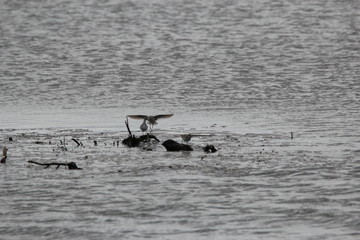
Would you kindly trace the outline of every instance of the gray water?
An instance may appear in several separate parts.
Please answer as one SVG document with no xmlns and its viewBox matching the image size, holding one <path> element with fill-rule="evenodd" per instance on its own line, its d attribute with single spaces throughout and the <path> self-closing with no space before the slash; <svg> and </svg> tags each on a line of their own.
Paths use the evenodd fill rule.
<svg viewBox="0 0 360 240">
<path fill-rule="evenodd" d="M 360 137 L 360 3 L 356 0 L 273 1 L 167 0 L 38 1 L 0 0 L 0 147 L 9 147 L 7 163 L 0 165 L 0 239 L 289 239 L 358 239 L 360 234 Z M 172 118 L 160 120 L 153 133 L 162 141 L 172 139 L 181 142 L 180 134 L 195 133 L 208 135 L 194 138 L 189 142 L 194 149 L 192 153 L 169 153 L 159 144 L 152 144 L 152 152 L 142 148 L 130 148 L 115 144 L 128 136 L 124 121 L 127 114 L 157 114 L 174 113 Z M 46 168 L 26 162 L 30 160 L 41 162 L 74 162 L 84 170 L 73 171 L 53 166 Z M 130 128 L 138 136 L 141 121 L 130 119 Z M 212 154 L 204 153 L 201 148 L 212 143 L 219 151 Z M 78 147 L 70 138 L 78 138 L 85 147 Z M 65 139 L 67 151 L 61 150 L 61 142 Z"/>
</svg>

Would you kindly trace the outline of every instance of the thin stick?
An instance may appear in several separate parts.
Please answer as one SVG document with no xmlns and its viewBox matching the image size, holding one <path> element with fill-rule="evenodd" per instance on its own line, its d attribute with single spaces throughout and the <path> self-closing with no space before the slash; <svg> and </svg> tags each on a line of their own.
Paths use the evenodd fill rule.
<svg viewBox="0 0 360 240">
<path fill-rule="evenodd" d="M 128 117 L 126 117 L 125 124 L 129 133 L 130 136 L 132 136 L 132 135 L 129 125 L 128 121 Z"/>
<path fill-rule="evenodd" d="M 7 152 L 8 150 L 5 146 L 3 149 L 3 156 L 0 161 L 2 163 L 6 163 L 7 156 Z"/>
<path fill-rule="evenodd" d="M 34 163 L 34 164 L 46 166 L 45 168 L 47 168 L 52 165 L 56 165 L 58 166 L 57 168 L 60 166 L 68 166 L 68 164 L 66 163 L 59 163 L 55 162 L 51 163 L 39 163 L 31 160 L 27 161 L 30 163 Z"/>
<path fill-rule="evenodd" d="M 76 140 L 77 139 L 72 138 L 71 140 L 73 140 L 77 145 L 78 148 L 81 144 Z"/>
<path fill-rule="evenodd" d="M 61 166 L 67 166 L 69 170 L 73 170 L 78 169 L 76 170 L 81 170 L 81 168 L 78 168 L 76 164 L 74 162 L 66 163 L 57 162 L 49 163 L 41 163 L 30 160 L 27 162 L 32 163 L 39 165 L 46 166 L 45 168 L 47 168 L 51 166 L 51 165 L 55 165 L 57 166 L 56 170 L 57 169 Z"/>
</svg>

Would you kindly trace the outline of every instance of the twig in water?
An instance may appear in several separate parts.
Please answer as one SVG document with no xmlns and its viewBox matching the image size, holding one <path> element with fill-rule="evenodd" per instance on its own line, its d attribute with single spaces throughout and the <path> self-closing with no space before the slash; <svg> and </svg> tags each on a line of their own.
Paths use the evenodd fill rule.
<svg viewBox="0 0 360 240">
<path fill-rule="evenodd" d="M 70 140 L 73 140 L 77 145 L 78 148 L 81 144 L 79 143 L 80 142 L 73 138 Z"/>
<path fill-rule="evenodd" d="M 55 165 L 57 166 L 56 169 L 57 169 L 61 166 L 67 166 L 69 170 L 80 170 L 83 168 L 78 168 L 75 162 L 65 163 L 58 162 L 48 163 L 40 163 L 30 160 L 27 162 L 32 163 L 39 165 L 46 166 L 45 169 L 51 166 L 51 165 Z"/>
<path fill-rule="evenodd" d="M 2 157 L 0 162 L 2 163 L 6 163 L 7 156 L 7 152 L 8 150 L 5 146 L 3 149 L 3 157 Z"/>
</svg>

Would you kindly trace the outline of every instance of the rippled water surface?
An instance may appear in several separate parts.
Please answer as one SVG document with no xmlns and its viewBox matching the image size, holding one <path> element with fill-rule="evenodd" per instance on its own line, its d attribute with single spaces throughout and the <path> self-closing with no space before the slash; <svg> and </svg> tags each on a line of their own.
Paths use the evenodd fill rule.
<svg viewBox="0 0 360 240">
<path fill-rule="evenodd" d="M 0 239 L 299 239 L 358 239 L 360 235 L 360 104 L 360 3 L 356 0 L 272 1 L 168 0 L 36 1 L 0 0 L 0 146 L 9 148 L 7 163 L 0 165 Z M 156 114 L 175 113 L 171 119 L 160 119 L 153 132 L 162 141 L 172 139 L 181 142 L 180 133 L 206 134 L 190 140 L 194 152 L 168 152 L 159 144 L 152 143 L 150 152 L 143 148 L 129 148 L 117 143 L 128 136 L 124 121 L 127 114 Z M 82 170 L 72 171 L 54 166 L 47 168 L 27 163 L 31 160 L 39 162 L 75 162 Z M 130 126 L 135 135 L 140 135 L 140 120 L 130 119 Z M 220 151 L 205 154 L 201 148 L 211 143 Z M 84 144 L 79 148 L 72 138 L 76 138 Z"/>
</svg>

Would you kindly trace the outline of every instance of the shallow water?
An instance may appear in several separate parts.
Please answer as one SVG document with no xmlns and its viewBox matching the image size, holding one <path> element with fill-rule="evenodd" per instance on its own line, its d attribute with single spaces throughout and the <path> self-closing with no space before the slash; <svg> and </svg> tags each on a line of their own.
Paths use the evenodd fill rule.
<svg viewBox="0 0 360 240">
<path fill-rule="evenodd" d="M 359 239 L 360 220 L 359 157 L 360 148 L 359 131 L 360 55 L 360 6 L 357 1 L 220 1 L 216 0 L 90 1 L 0 1 L 0 147 L 9 147 L 7 163 L 0 166 L 0 239 L 210 239 Z M 174 113 L 172 118 L 160 120 L 153 133 L 161 140 L 172 139 L 181 142 L 181 133 L 198 133 L 212 135 L 194 138 L 189 142 L 195 149 L 190 153 L 169 153 L 159 144 L 152 146 L 153 152 L 140 148 L 129 148 L 117 143 L 127 136 L 124 117 L 129 114 L 153 114 Z M 26 163 L 30 160 L 41 162 L 74 162 L 84 170 L 73 171 L 53 166 L 48 168 Z M 207 155 L 201 148 L 211 143 L 220 151 Z M 130 119 L 130 127 L 138 136 L 140 121 Z M 85 146 L 78 148 L 71 138 L 78 138 Z M 67 151 L 61 151 L 60 144 L 65 138 Z"/>
</svg>

